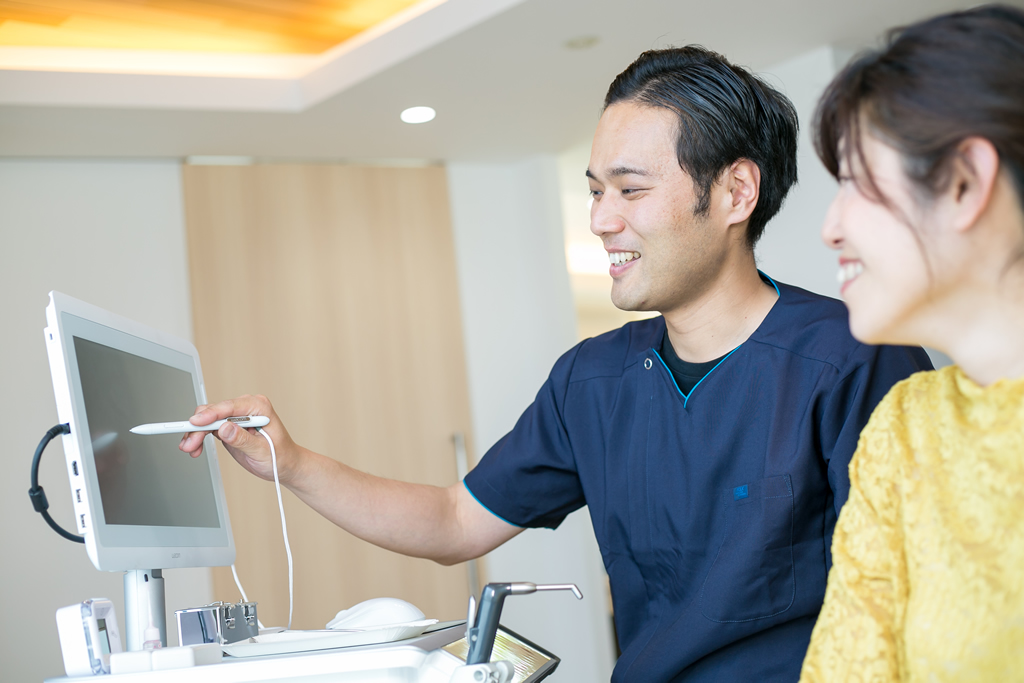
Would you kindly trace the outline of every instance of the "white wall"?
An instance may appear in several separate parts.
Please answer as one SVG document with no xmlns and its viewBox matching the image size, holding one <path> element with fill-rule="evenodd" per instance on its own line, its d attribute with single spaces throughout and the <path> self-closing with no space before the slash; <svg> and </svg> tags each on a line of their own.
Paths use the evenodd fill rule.
<svg viewBox="0 0 1024 683">
<path fill-rule="evenodd" d="M 836 191 L 836 184 L 816 156 L 811 139 L 814 109 L 821 95 L 841 64 L 837 63 L 845 54 L 837 54 L 831 46 L 823 46 L 768 69 L 760 74 L 789 97 L 797 110 L 801 128 L 798 151 L 798 185 L 792 189 L 781 211 L 768 225 L 756 251 L 759 267 L 775 279 L 832 297 L 839 298 L 839 289 L 836 274 L 838 263 L 837 253 L 827 248 L 819 236 L 825 213 Z"/>
<path fill-rule="evenodd" d="M 575 316 L 565 263 L 557 165 L 553 156 L 512 164 L 452 164 L 448 167 L 450 192 L 474 432 L 473 462 L 513 426 L 523 410 L 531 403 L 557 357 L 576 343 Z M 586 509 L 572 514 L 557 530 L 528 530 L 486 557 L 485 579 L 493 581 L 576 582 L 586 597 L 579 603 L 568 593 L 542 593 L 512 598 L 505 603 L 502 623 L 564 658 L 554 680 L 575 682 L 609 680 L 614 654 L 605 573 Z"/>
<path fill-rule="evenodd" d="M 46 430 L 58 422 L 42 332 L 48 291 L 55 289 L 176 335 L 191 339 L 191 316 L 179 165 L 173 162 L 35 161 L 4 160 L 0 162 L 0 330 L 0 412 L 5 439 L 0 458 L 7 474 L 0 479 L 0 545 L 0 602 L 8 612 L 0 622 L 0 658 L 3 662 L 2 680 L 31 681 L 64 673 L 54 616 L 56 608 L 94 597 L 108 597 L 118 605 L 118 619 L 123 621 L 123 574 L 96 571 L 82 546 L 58 537 L 32 508 L 27 494 L 32 453 Z M 55 519 L 74 532 L 69 486 L 60 440 L 55 440 L 45 452 L 39 474 Z M 169 623 L 173 621 L 173 610 L 207 603 L 213 598 L 209 569 L 165 571 Z M 167 634 L 174 645 L 178 639 L 172 622 Z"/>
</svg>

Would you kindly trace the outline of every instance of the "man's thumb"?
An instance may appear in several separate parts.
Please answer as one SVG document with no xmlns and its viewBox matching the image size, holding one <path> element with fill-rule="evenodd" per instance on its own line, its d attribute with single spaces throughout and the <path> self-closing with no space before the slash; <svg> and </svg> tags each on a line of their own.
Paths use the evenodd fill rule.
<svg viewBox="0 0 1024 683">
<path fill-rule="evenodd" d="M 218 430 L 218 435 L 224 443 L 242 451 L 249 452 L 255 444 L 250 434 L 245 430 L 238 427 L 234 423 L 227 422 Z"/>
</svg>

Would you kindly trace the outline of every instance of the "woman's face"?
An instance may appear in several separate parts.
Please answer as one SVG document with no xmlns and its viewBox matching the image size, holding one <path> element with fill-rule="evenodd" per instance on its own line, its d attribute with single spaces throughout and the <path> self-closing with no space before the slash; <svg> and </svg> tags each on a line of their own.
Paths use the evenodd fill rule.
<svg viewBox="0 0 1024 683">
<path fill-rule="evenodd" d="M 896 150 L 866 133 L 862 140 L 865 160 L 877 185 L 888 201 L 872 197 L 864 170 L 856 158 L 844 162 L 840 169 L 840 187 L 828 211 L 821 235 L 826 245 L 839 251 L 839 278 L 841 294 L 849 309 L 852 334 L 860 341 L 873 344 L 886 343 L 904 344 L 919 343 L 919 328 L 931 287 L 931 278 L 922 246 L 910 225 L 922 225 L 925 216 L 911 191 L 911 185 L 903 170 L 902 158 Z"/>
</svg>

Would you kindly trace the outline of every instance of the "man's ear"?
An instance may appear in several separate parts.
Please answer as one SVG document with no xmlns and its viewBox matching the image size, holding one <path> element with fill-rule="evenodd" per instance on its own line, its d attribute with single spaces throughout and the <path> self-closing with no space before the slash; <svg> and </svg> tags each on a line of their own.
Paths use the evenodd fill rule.
<svg viewBox="0 0 1024 683">
<path fill-rule="evenodd" d="M 954 229 L 961 233 L 973 227 L 989 205 L 1000 167 L 998 153 L 990 141 L 979 137 L 972 137 L 964 140 L 958 147 L 957 153 L 951 164 L 950 181 L 944 194 L 945 202 L 950 209 Z"/>
<path fill-rule="evenodd" d="M 728 218 L 727 225 L 735 225 L 747 221 L 757 204 L 759 197 L 759 191 L 761 174 L 758 165 L 749 159 L 740 159 L 732 163 L 724 172 L 720 182 L 725 191 L 722 196 L 723 207 L 727 213 Z"/>
</svg>

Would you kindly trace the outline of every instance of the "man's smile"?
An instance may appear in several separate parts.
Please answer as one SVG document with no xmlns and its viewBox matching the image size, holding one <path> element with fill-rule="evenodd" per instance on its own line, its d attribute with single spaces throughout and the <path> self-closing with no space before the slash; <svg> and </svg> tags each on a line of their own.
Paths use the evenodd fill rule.
<svg viewBox="0 0 1024 683">
<path fill-rule="evenodd" d="M 608 252 L 609 260 L 612 266 L 619 266 L 636 259 L 640 259 L 640 253 L 635 251 L 629 252 L 624 252 L 618 251 L 616 252 Z"/>
</svg>

